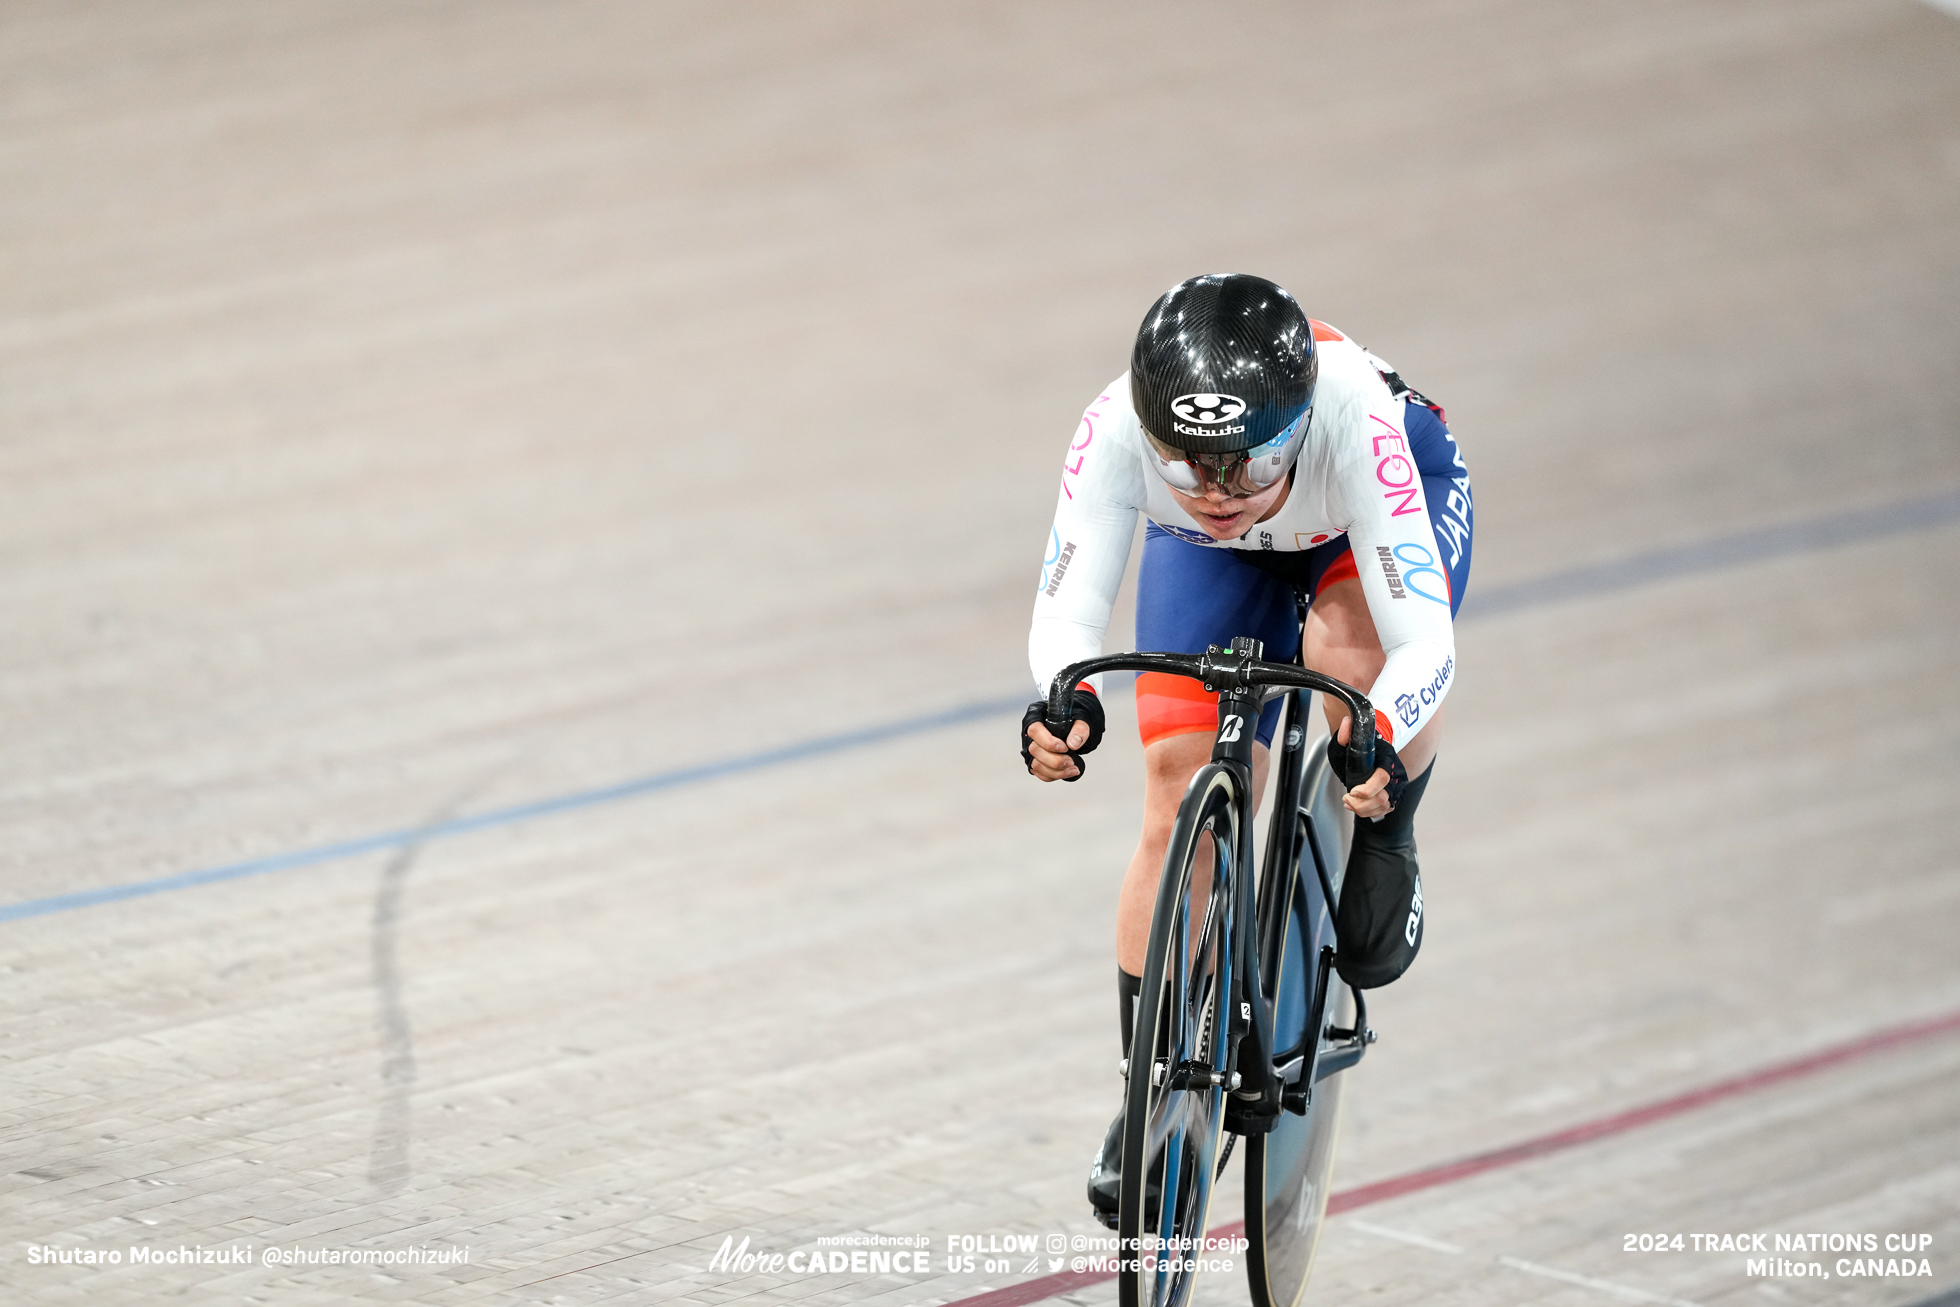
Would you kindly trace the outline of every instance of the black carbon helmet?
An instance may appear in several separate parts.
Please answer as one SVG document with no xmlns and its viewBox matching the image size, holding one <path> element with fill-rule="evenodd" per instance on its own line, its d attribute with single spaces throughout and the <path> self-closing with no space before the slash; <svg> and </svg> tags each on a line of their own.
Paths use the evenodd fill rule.
<svg viewBox="0 0 1960 1307">
<path fill-rule="evenodd" d="M 1234 454 L 1267 444 L 1286 432 L 1311 406 L 1319 364 L 1309 320 L 1291 295 L 1273 282 L 1247 274 L 1210 274 L 1183 281 L 1158 299 L 1144 319 L 1133 349 L 1130 373 L 1133 406 L 1147 434 L 1161 444 L 1195 454 Z"/>
</svg>

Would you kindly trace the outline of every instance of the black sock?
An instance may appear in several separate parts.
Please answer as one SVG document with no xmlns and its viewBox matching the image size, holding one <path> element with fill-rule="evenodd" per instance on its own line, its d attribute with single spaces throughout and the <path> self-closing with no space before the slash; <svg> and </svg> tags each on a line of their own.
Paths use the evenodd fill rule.
<svg viewBox="0 0 1960 1307">
<path fill-rule="evenodd" d="M 1140 997 L 1142 978 L 1127 973 L 1119 967 L 1119 986 L 1120 1021 L 1123 1057 L 1129 1057 L 1134 1031 L 1135 1013 Z"/>
<path fill-rule="evenodd" d="M 1434 771 L 1435 761 L 1433 757 L 1431 762 L 1421 775 L 1410 780 L 1405 789 L 1401 800 L 1393 810 L 1379 821 L 1357 819 L 1354 830 L 1357 840 L 1364 838 L 1382 847 L 1400 847 L 1412 842 L 1414 815 Z"/>
</svg>

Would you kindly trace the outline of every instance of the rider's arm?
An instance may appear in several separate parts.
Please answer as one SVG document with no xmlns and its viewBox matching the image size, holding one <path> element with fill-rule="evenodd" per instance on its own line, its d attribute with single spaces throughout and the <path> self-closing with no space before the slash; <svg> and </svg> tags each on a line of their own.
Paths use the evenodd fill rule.
<svg viewBox="0 0 1960 1307">
<path fill-rule="evenodd" d="M 1029 658 L 1039 694 L 1045 697 L 1054 675 L 1069 664 L 1098 655 L 1128 558 L 1142 496 L 1142 467 L 1125 437 L 1124 420 L 1133 426 L 1124 376 L 1086 410 L 1065 456 L 1056 512 L 1040 576 L 1029 637 Z M 1080 753 L 1093 748 L 1101 717 L 1090 691 L 1101 688 L 1092 682 L 1078 689 L 1078 715 L 1064 742 L 1051 737 L 1033 705 L 1023 727 L 1023 755 L 1032 774 L 1045 781 L 1072 780 L 1083 774 Z"/>
<path fill-rule="evenodd" d="M 1346 406 L 1346 443 L 1336 457 L 1336 479 L 1349 519 L 1349 545 L 1387 663 L 1367 694 L 1377 709 L 1377 723 L 1394 746 L 1403 747 L 1434 715 L 1454 678 L 1454 647 L 1448 574 L 1438 552 L 1420 476 L 1404 430 L 1403 406 L 1382 387 L 1367 387 Z"/>
<path fill-rule="evenodd" d="M 1029 660 L 1038 693 L 1045 695 L 1054 675 L 1070 663 L 1098 656 L 1125 569 L 1143 496 L 1143 469 L 1123 431 L 1125 419 L 1131 426 L 1125 375 L 1085 411 L 1065 457 L 1055 516 L 1042 566 L 1029 637 Z"/>
</svg>

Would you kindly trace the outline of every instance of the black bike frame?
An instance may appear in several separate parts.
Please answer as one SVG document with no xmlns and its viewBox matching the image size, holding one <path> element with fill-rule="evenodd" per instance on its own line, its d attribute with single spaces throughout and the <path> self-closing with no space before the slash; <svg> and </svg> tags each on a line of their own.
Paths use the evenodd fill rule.
<svg viewBox="0 0 1960 1307">
<path fill-rule="evenodd" d="M 1274 802 L 1258 888 L 1257 915 L 1262 992 L 1265 979 L 1280 975 L 1290 916 L 1288 898 L 1297 896 L 1301 901 L 1303 965 L 1310 965 L 1313 979 L 1302 1031 L 1305 1045 L 1300 1051 L 1301 1065 L 1296 1075 L 1282 1075 L 1282 1104 L 1291 1111 L 1304 1111 L 1315 1083 L 1357 1063 L 1365 1046 L 1365 1004 L 1360 991 L 1353 991 L 1357 1008 L 1355 1023 L 1350 1030 L 1325 1025 L 1334 972 L 1332 947 L 1315 948 L 1314 927 L 1323 906 L 1331 914 L 1336 902 L 1322 837 L 1333 833 L 1319 830 L 1305 785 L 1311 762 L 1307 752 L 1307 715 L 1311 703 L 1304 691 L 1291 691 L 1278 739 Z M 1323 1039 L 1348 1040 L 1347 1047 L 1323 1050 Z M 1292 1058 L 1275 1064 L 1276 1074 L 1289 1071 Z M 1274 1048 L 1270 1054 L 1276 1061 L 1294 1050 Z M 1269 999 L 1276 1006 L 1280 996 L 1275 992 Z"/>
<path fill-rule="evenodd" d="M 1343 701 L 1353 724 L 1344 757 L 1347 783 L 1357 783 L 1374 772 L 1375 721 L 1371 703 L 1354 687 L 1297 665 L 1260 662 L 1261 644 L 1240 636 L 1226 649 L 1213 645 L 1202 655 L 1123 653 L 1066 666 L 1052 681 L 1045 716 L 1049 732 L 1065 739 L 1071 720 L 1072 691 L 1086 677 L 1104 671 L 1149 671 L 1192 677 L 1219 695 L 1217 732 L 1211 761 L 1229 768 L 1242 796 L 1239 847 L 1229 864 L 1231 911 L 1238 921 L 1255 923 L 1255 929 L 1234 928 L 1235 955 L 1228 1062 L 1238 1073 L 1234 1093 L 1241 1125 L 1273 1121 L 1286 1106 L 1301 1111 L 1316 1079 L 1358 1061 L 1362 1039 L 1340 1053 L 1338 1065 L 1323 1065 L 1319 1055 L 1331 958 L 1317 958 L 1315 991 L 1308 1004 L 1305 1059 L 1289 1104 L 1286 1082 L 1274 1067 L 1273 1004 L 1265 996 L 1263 976 L 1276 974 L 1285 938 L 1286 906 L 1275 895 L 1301 892 L 1280 870 L 1294 864 L 1302 815 L 1321 890 L 1328 905 L 1334 902 L 1311 819 L 1302 806 L 1304 775 L 1304 690 L 1319 690 Z M 1293 690 L 1281 755 L 1279 781 L 1257 906 L 1250 874 L 1257 799 L 1253 793 L 1252 746 L 1267 689 Z M 1357 1037 L 1366 1026 L 1358 1016 L 1353 1033 Z"/>
</svg>

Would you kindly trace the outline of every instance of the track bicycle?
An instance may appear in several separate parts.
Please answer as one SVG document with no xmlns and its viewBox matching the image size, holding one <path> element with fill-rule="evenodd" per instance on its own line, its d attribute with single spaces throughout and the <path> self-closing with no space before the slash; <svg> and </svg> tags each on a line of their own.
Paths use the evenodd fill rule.
<svg viewBox="0 0 1960 1307">
<path fill-rule="evenodd" d="M 1212 1192 L 1239 1134 L 1249 1139 L 1244 1170 L 1249 1283 L 1255 1307 L 1298 1307 L 1325 1214 L 1339 1105 L 1340 1072 L 1355 1064 L 1373 1040 L 1360 991 L 1335 982 L 1333 917 L 1350 826 L 1325 749 L 1306 730 L 1313 689 L 1342 700 L 1353 724 L 1341 769 L 1354 784 L 1373 773 L 1375 736 L 1372 706 L 1355 688 L 1297 665 L 1262 662 L 1260 642 L 1242 636 L 1199 655 L 1133 653 L 1086 660 L 1063 669 L 1052 681 L 1045 720 L 1050 732 L 1065 738 L 1075 685 L 1101 671 L 1154 671 L 1195 678 L 1220 696 L 1213 757 L 1192 777 L 1173 824 L 1154 912 L 1132 1045 L 1122 1066 L 1127 1081 L 1118 1228 L 1122 1307 L 1182 1307 L 1207 1256 L 1204 1226 Z M 1252 745 L 1261 705 L 1273 693 L 1286 695 L 1274 804 L 1256 890 L 1253 875 Z"/>
</svg>

